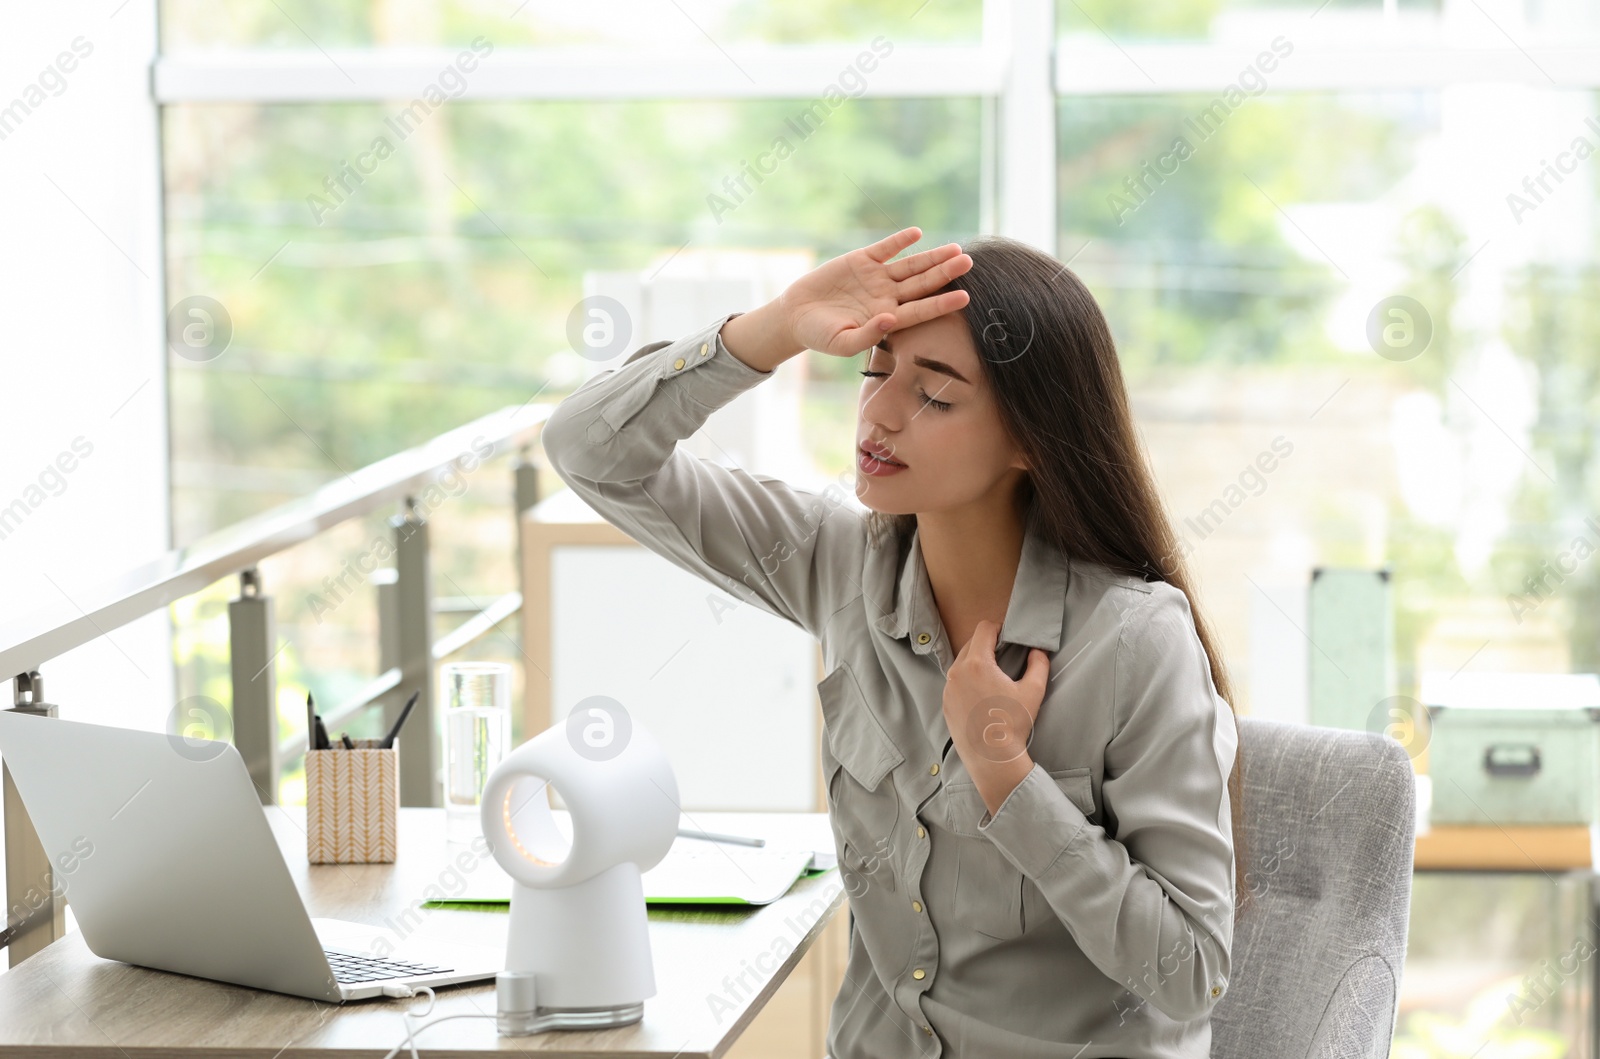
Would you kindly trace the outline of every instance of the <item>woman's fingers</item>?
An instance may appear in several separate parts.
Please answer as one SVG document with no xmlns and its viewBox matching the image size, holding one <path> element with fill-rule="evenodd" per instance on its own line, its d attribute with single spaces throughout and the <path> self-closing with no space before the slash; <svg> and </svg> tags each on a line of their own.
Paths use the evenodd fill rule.
<svg viewBox="0 0 1600 1059">
<path fill-rule="evenodd" d="M 959 244 L 951 243 L 918 253 L 906 258 L 892 262 L 885 269 L 890 278 L 899 281 L 904 280 L 928 269 L 952 257 L 962 254 Z"/>
<path fill-rule="evenodd" d="M 830 348 L 824 351 L 839 356 L 848 357 L 853 356 L 875 345 L 885 334 L 899 326 L 896 313 L 880 313 L 867 321 L 865 325 L 840 332 L 829 344 Z"/>
<path fill-rule="evenodd" d="M 969 271 L 973 264 L 972 258 L 962 252 L 955 257 L 910 277 L 897 285 L 895 293 L 896 299 L 902 303 L 909 302 L 938 290 L 952 280 Z"/>
<path fill-rule="evenodd" d="M 921 230 L 912 225 L 865 247 L 862 251 L 873 263 L 885 266 L 880 270 L 862 266 L 859 257 L 852 272 L 835 274 L 831 292 L 815 294 L 820 302 L 847 295 L 861 304 L 889 305 L 859 326 L 846 328 L 829 337 L 822 351 L 837 356 L 852 356 L 876 344 L 885 334 L 954 311 L 968 303 L 966 292 L 951 292 L 935 297 L 925 297 L 971 269 L 973 262 L 955 242 L 888 263 L 892 258 L 921 238 Z M 884 276 L 893 284 L 892 289 L 883 289 Z"/>
<path fill-rule="evenodd" d="M 880 263 L 886 262 L 921 238 L 921 230 L 913 226 L 901 230 L 865 248 L 869 256 Z"/>
<path fill-rule="evenodd" d="M 969 303 L 969 292 L 958 290 L 902 304 L 895 312 L 896 330 L 910 327 L 960 309 Z"/>
</svg>

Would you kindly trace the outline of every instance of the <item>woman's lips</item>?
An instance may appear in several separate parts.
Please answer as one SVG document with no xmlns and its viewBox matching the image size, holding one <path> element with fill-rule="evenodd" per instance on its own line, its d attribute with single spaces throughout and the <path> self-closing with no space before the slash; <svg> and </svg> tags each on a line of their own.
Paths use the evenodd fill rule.
<svg viewBox="0 0 1600 1059">
<path fill-rule="evenodd" d="M 898 464 L 902 467 L 906 466 L 906 461 L 895 457 L 893 447 L 882 442 L 876 442 L 871 438 L 867 438 L 861 442 L 856 442 L 856 448 L 871 456 L 876 456 L 889 464 Z"/>
<path fill-rule="evenodd" d="M 908 469 L 905 465 L 898 463 L 884 462 L 868 452 L 865 448 L 861 446 L 858 450 L 858 468 L 861 472 L 871 476 L 888 476 Z"/>
</svg>

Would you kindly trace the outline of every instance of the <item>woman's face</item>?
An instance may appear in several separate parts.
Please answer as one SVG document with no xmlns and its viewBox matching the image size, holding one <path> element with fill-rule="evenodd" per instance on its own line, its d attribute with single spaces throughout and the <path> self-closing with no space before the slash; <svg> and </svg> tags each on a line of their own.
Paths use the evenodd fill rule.
<svg viewBox="0 0 1600 1059">
<path fill-rule="evenodd" d="M 1010 498 L 1025 472 L 1025 460 L 1005 432 L 994 397 L 967 326 L 959 313 L 951 313 L 890 334 L 868 352 L 858 409 L 856 494 L 866 507 L 885 514 L 911 514 L 954 509 L 975 503 L 997 503 Z M 876 442 L 885 447 L 884 455 L 901 465 L 885 473 L 882 465 L 865 455 L 861 446 Z"/>
</svg>

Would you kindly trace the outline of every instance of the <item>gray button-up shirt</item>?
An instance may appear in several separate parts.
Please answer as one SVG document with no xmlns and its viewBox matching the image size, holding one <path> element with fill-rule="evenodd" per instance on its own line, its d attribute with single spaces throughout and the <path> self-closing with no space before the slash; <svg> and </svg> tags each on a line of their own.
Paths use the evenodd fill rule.
<svg viewBox="0 0 1600 1059">
<path fill-rule="evenodd" d="M 1210 1052 L 1210 1013 L 1228 983 L 1235 894 L 1228 778 L 1237 736 L 1228 704 L 1217 693 L 1183 592 L 1066 557 L 1037 534 L 1027 533 L 995 657 L 1009 677 L 1020 679 L 1031 647 L 1049 652 L 1051 674 L 1028 748 L 1035 765 L 992 817 L 951 740 L 943 715 L 943 689 L 954 654 L 932 595 L 917 537 L 870 547 L 863 513 L 845 487 L 815 492 L 704 460 L 676 448 L 717 409 L 770 376 L 731 356 L 718 335 L 728 316 L 588 380 L 560 404 L 544 428 L 544 448 L 558 475 L 608 521 L 669 561 L 815 635 L 828 673 L 818 686 L 825 733 L 820 757 L 842 876 L 854 915 L 845 982 L 833 1003 L 827 1039 L 831 1059 L 896 1059 L 916 1056 L 1201 1059 Z"/>
</svg>

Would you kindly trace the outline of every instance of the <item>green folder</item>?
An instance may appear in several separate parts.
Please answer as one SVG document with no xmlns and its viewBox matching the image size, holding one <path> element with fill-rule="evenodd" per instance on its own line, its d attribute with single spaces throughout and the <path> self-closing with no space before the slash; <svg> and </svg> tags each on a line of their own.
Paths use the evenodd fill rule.
<svg viewBox="0 0 1600 1059">
<path fill-rule="evenodd" d="M 675 844 L 665 860 L 642 876 L 647 906 L 717 905 L 764 905 L 786 894 L 796 881 L 835 870 L 811 868 L 813 854 L 802 851 L 736 847 L 720 843 L 698 842 Z M 508 910 L 513 883 L 492 857 L 468 876 L 465 890 L 452 897 L 423 902 L 423 907 L 494 911 Z"/>
</svg>

